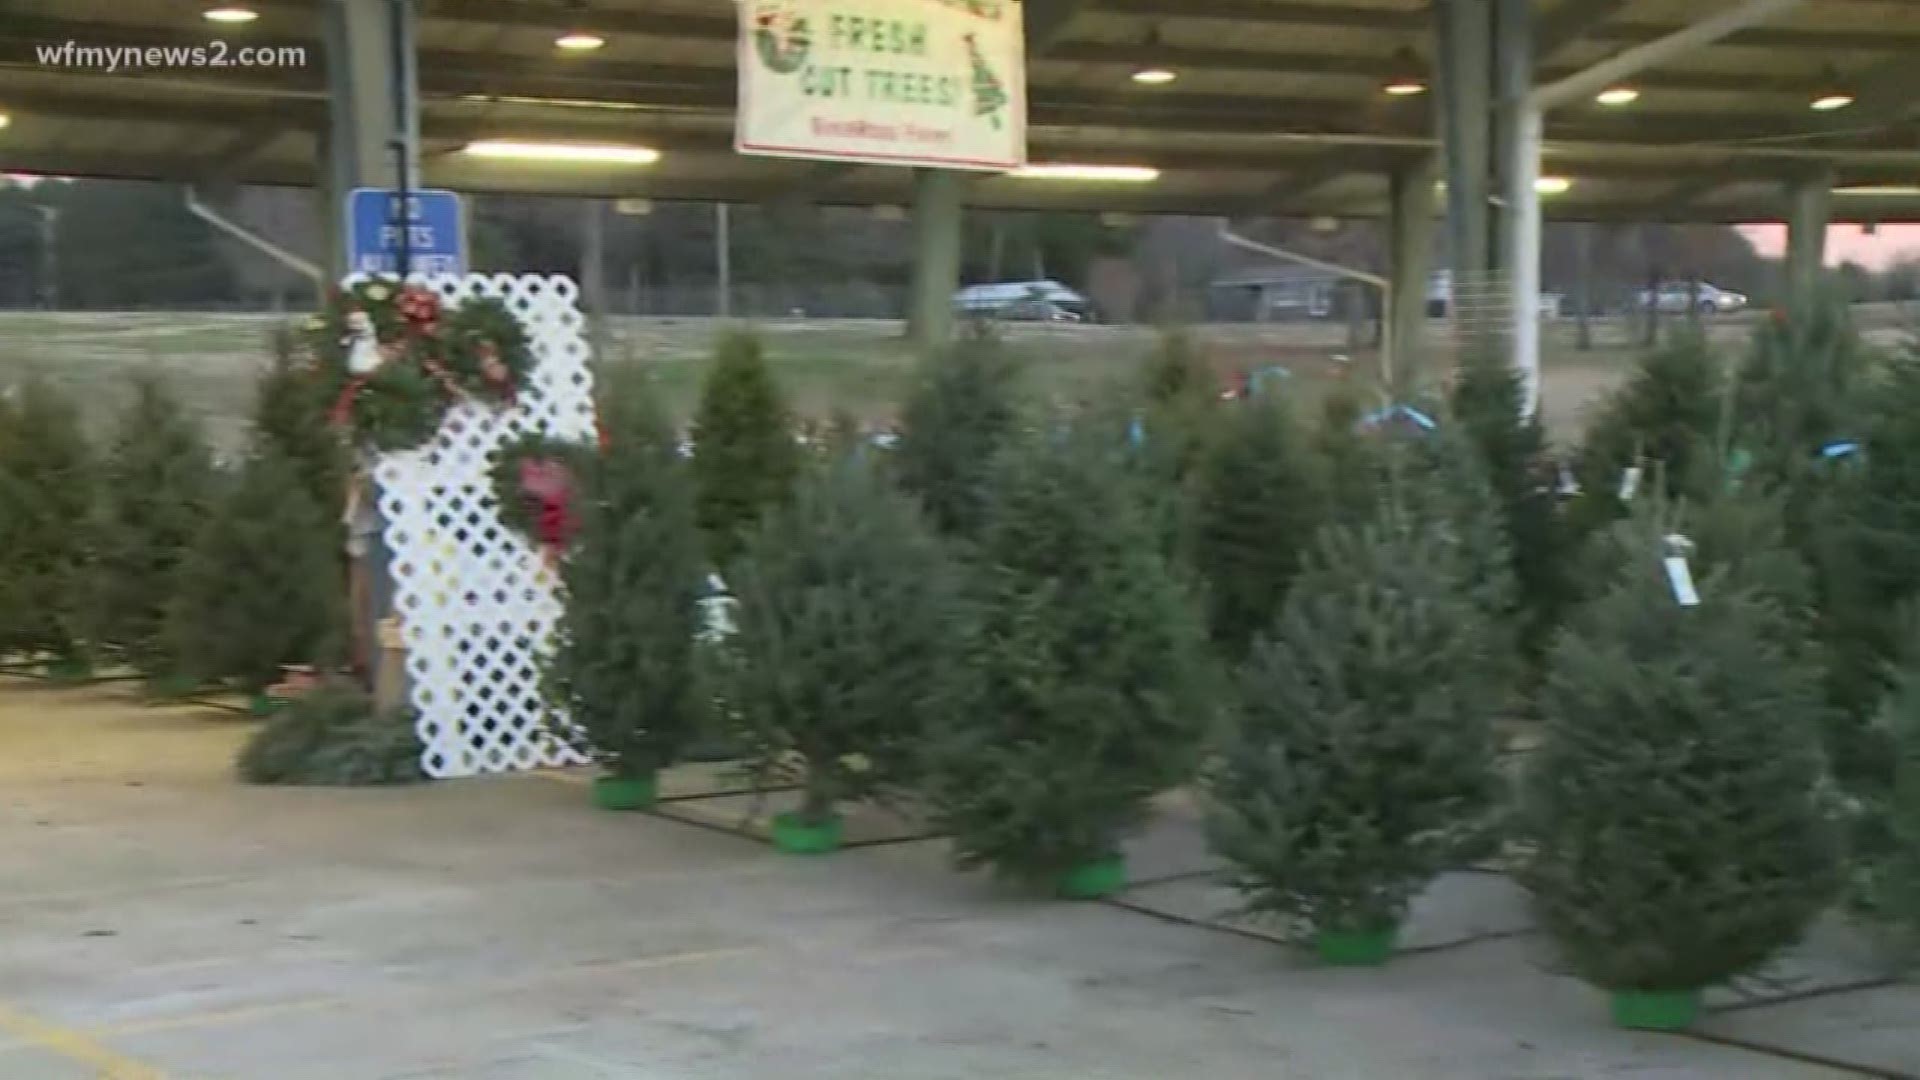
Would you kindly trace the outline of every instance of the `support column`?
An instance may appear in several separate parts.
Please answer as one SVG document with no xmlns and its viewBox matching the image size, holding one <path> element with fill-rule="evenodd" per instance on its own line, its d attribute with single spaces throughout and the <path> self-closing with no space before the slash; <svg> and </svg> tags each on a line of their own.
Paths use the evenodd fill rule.
<svg viewBox="0 0 1920 1080">
<path fill-rule="evenodd" d="M 1470 292 L 1492 267 L 1489 252 L 1488 197 L 1492 62 L 1492 0 L 1443 0 L 1434 7 L 1437 19 L 1438 97 L 1437 109 L 1440 141 L 1445 155 L 1449 255 L 1457 292 L 1464 285 Z"/>
<path fill-rule="evenodd" d="M 1534 41 L 1532 7 L 1528 0 L 1495 0 L 1492 61 L 1495 104 L 1492 113 L 1492 174 L 1497 178 L 1499 198 L 1492 210 L 1490 268 L 1497 277 L 1508 278 L 1514 269 L 1508 260 L 1513 249 L 1513 233 L 1519 209 L 1514 200 L 1514 164 L 1518 141 L 1522 138 L 1523 106 L 1533 89 L 1534 61 Z"/>
<path fill-rule="evenodd" d="M 1789 186 L 1788 233 L 1785 263 L 1785 276 L 1788 311 L 1802 311 L 1816 299 L 1822 275 L 1827 231 L 1830 214 L 1832 179 L 1831 173 L 1821 173 L 1794 181 Z"/>
<path fill-rule="evenodd" d="M 1543 111 L 1533 96 L 1533 40 L 1531 4 L 1526 0 L 1498 0 L 1500 168 L 1501 189 L 1500 236 L 1502 246 L 1498 261 L 1507 284 L 1504 321 L 1511 365 L 1521 376 L 1523 383 L 1523 415 L 1532 416 L 1538 404 L 1540 380 L 1540 314 L 1542 226 L 1540 199 L 1537 186 L 1544 129 Z"/>
<path fill-rule="evenodd" d="M 1390 200 L 1388 290 L 1382 372 L 1396 400 L 1405 400 L 1402 392 L 1418 385 L 1424 346 L 1428 283 L 1431 276 L 1435 162 L 1429 157 L 1396 169 L 1389 177 Z"/>
<path fill-rule="evenodd" d="M 922 351 L 937 348 L 947 343 L 952 333 L 954 293 L 958 290 L 962 251 L 963 175 L 955 171 L 922 169 L 915 174 L 914 237 L 914 260 L 908 324 L 908 335 Z"/>
<path fill-rule="evenodd" d="M 418 160 L 418 123 L 413 0 L 325 0 L 322 13 L 330 110 L 329 136 L 322 141 L 326 157 L 322 170 L 329 192 L 328 223 L 336 238 L 329 250 L 335 250 L 345 229 L 345 198 L 356 187 L 400 188 L 403 177 L 409 187 L 421 187 Z"/>
</svg>

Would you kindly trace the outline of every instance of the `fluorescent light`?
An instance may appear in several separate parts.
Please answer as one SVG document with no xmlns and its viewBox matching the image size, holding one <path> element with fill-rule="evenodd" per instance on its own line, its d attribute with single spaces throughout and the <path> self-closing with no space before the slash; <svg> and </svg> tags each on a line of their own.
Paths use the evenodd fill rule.
<svg viewBox="0 0 1920 1080">
<path fill-rule="evenodd" d="M 258 13 L 252 9 L 235 5 L 225 5 L 207 9 L 203 14 L 204 18 L 213 22 L 227 24 L 241 24 L 253 22 L 259 18 Z"/>
<path fill-rule="evenodd" d="M 1600 92 L 1595 99 L 1599 104 L 1610 106 L 1622 106 L 1633 103 L 1640 97 L 1640 91 L 1636 88 L 1629 86 L 1613 86 Z"/>
<path fill-rule="evenodd" d="M 1135 71 L 1131 76 L 1132 81 L 1146 85 L 1163 85 L 1175 81 L 1178 77 L 1177 73 L 1169 69 L 1154 67 L 1149 67 Z"/>
<path fill-rule="evenodd" d="M 1567 177 L 1549 176 L 1542 176 L 1535 180 L 1534 186 L 1537 193 L 1547 195 L 1562 194 L 1570 190 L 1573 185 L 1573 181 Z"/>
<path fill-rule="evenodd" d="M 509 104 L 623 111 L 640 111 L 649 108 L 641 103 L 607 100 L 559 98 L 513 95 L 496 95 L 476 93 L 467 93 L 459 96 L 462 101 L 491 104 Z"/>
<path fill-rule="evenodd" d="M 462 150 L 470 156 L 507 159 L 566 162 L 650 164 L 660 159 L 659 151 L 646 147 L 623 145 L 530 142 L 505 140 L 483 140 L 469 143 Z"/>
<path fill-rule="evenodd" d="M 1834 188 L 1834 194 L 1847 196 L 1886 197 L 1907 197 L 1920 196 L 1920 185 L 1902 184 L 1886 184 L 1880 185 L 1862 184 Z"/>
<path fill-rule="evenodd" d="M 1382 85 L 1381 89 L 1383 93 L 1392 96 L 1412 96 L 1426 93 L 1427 87 L 1423 81 L 1410 77 L 1391 80 Z"/>
<path fill-rule="evenodd" d="M 1822 94 L 1811 101 L 1810 108 L 1816 111 L 1828 112 L 1845 108 L 1853 104 L 1855 100 L 1852 94 L 1842 91 L 1835 91 Z"/>
<path fill-rule="evenodd" d="M 1068 164 L 1035 164 L 1014 170 L 1007 175 L 1022 179 L 1076 180 L 1084 181 L 1144 183 L 1156 180 L 1160 175 L 1158 169 L 1139 166 L 1091 165 Z"/>
<path fill-rule="evenodd" d="M 554 41 L 557 48 L 570 51 L 590 51 L 599 49 L 606 44 L 605 38 L 592 33 L 575 31 L 563 34 Z"/>
</svg>

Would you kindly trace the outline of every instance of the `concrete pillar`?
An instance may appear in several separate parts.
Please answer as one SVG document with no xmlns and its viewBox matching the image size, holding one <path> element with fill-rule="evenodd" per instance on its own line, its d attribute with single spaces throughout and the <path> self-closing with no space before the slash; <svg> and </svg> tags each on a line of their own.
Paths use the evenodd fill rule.
<svg viewBox="0 0 1920 1080">
<path fill-rule="evenodd" d="M 922 350 L 941 347 L 949 340 L 952 331 L 954 295 L 958 288 L 962 252 L 963 174 L 948 170 L 921 169 L 915 173 L 914 238 L 914 259 L 908 323 L 908 335 Z"/>
<path fill-rule="evenodd" d="M 1788 310 L 1800 310 L 1815 300 L 1821 280 L 1832 191 L 1832 176 L 1828 173 L 1820 173 L 1793 181 L 1788 186 L 1788 234 L 1785 271 Z"/>
<path fill-rule="evenodd" d="M 1449 253 L 1456 285 L 1471 288 L 1491 270 L 1488 198 L 1492 72 L 1492 0 L 1444 0 L 1436 5 L 1439 137 L 1445 156 Z"/>
<path fill-rule="evenodd" d="M 1509 277 L 1514 269 L 1508 261 L 1513 248 L 1513 234 L 1519 210 L 1514 198 L 1517 144 L 1523 137 L 1523 106 L 1533 87 L 1534 61 L 1532 7 L 1528 0 L 1495 0 L 1492 62 L 1495 101 L 1492 113 L 1492 174 L 1498 179 L 1499 203 L 1492 211 L 1492 238 L 1489 256 L 1491 269 L 1500 277 Z"/>
<path fill-rule="evenodd" d="M 1530 417 L 1536 407 L 1539 392 L 1542 213 L 1537 187 L 1544 130 L 1544 115 L 1533 99 L 1533 41 L 1531 4 L 1526 0 L 1497 0 L 1499 102 L 1497 112 L 1501 201 L 1497 268 L 1507 283 L 1505 314 L 1509 362 L 1524 380 L 1523 412 Z"/>
<path fill-rule="evenodd" d="M 414 43 L 414 0 L 325 0 L 322 13 L 330 110 L 330 122 L 322 171 L 329 191 L 329 219 L 337 246 L 346 226 L 344 208 L 349 191 L 358 187 L 399 188 L 404 175 L 408 187 L 421 187 L 418 157 L 418 101 Z"/>
<path fill-rule="evenodd" d="M 1435 162 L 1429 157 L 1398 169 L 1389 176 L 1390 204 L 1388 267 L 1389 290 L 1382 373 L 1397 399 L 1404 399 L 1401 393 L 1418 385 L 1424 346 L 1427 292 L 1432 269 L 1432 254 Z"/>
</svg>

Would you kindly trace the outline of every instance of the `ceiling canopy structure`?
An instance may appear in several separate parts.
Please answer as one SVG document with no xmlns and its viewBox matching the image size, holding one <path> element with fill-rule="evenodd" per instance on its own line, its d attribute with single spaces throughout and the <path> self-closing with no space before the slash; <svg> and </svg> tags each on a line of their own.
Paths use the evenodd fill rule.
<svg viewBox="0 0 1920 1080">
<path fill-rule="evenodd" d="M 1376 215 L 1385 209 L 1388 171 L 1435 148 L 1432 82 L 1435 16 L 1426 0 L 1026 0 L 1030 159 L 1037 163 L 1138 166 L 1133 182 L 991 176 L 970 183 L 972 205 L 1225 215 Z M 427 183 L 461 189 L 661 199 L 901 204 L 911 200 L 907 170 L 738 156 L 733 151 L 735 0 L 418 0 L 422 165 Z M 1902 0 L 1821 0 L 1651 69 L 1548 118 L 1542 164 L 1545 213 L 1555 218 L 1750 220 L 1779 216 L 1782 181 L 1832 169 L 1835 220 L 1920 220 L 1920 4 Z M 319 0 L 139 0 L 0 0 L 0 171 L 309 185 L 316 180 L 329 102 Z M 1701 0 L 1536 0 L 1536 82 L 1546 82 L 1682 28 L 1713 5 Z M 218 40 L 228 49 L 276 47 L 275 65 L 103 69 L 58 59 L 64 45 L 196 47 Z M 652 164 L 484 159 L 462 149 L 487 139 L 637 144 L 660 152 Z"/>
</svg>

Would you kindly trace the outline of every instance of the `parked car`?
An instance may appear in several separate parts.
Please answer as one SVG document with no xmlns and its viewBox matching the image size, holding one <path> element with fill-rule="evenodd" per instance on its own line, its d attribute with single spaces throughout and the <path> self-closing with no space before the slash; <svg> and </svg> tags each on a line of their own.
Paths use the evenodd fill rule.
<svg viewBox="0 0 1920 1080">
<path fill-rule="evenodd" d="M 1684 313 L 1694 309 L 1703 314 L 1718 314 L 1740 310 L 1748 305 L 1749 299 L 1746 295 L 1719 288 L 1704 282 L 1670 282 L 1659 285 L 1657 294 L 1651 290 L 1641 290 L 1637 297 L 1638 306 L 1643 309 L 1656 306 L 1661 313 Z"/>
</svg>

